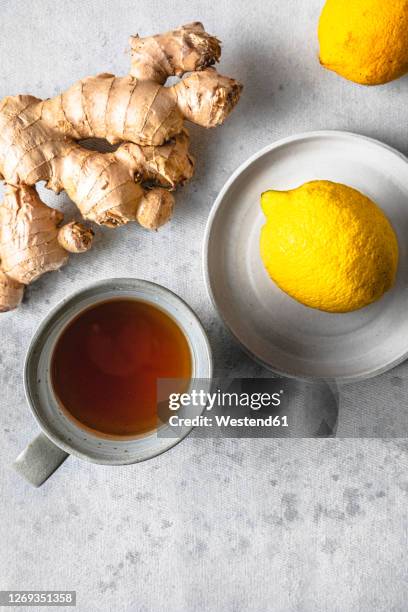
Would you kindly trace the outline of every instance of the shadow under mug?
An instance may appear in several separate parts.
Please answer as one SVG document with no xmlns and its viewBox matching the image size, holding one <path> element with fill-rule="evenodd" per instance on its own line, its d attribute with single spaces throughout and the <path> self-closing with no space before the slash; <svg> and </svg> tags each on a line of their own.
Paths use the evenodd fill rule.
<svg viewBox="0 0 408 612">
<path fill-rule="evenodd" d="M 148 302 L 163 310 L 172 317 L 183 332 L 189 344 L 192 358 L 192 378 L 212 379 L 212 360 L 211 349 L 205 332 L 198 318 L 192 310 L 182 299 L 166 288 L 148 281 L 130 278 L 118 278 L 98 282 L 65 299 L 48 314 L 35 333 L 28 350 L 24 370 L 24 382 L 27 401 L 42 431 L 23 451 L 14 462 L 14 468 L 34 486 L 40 486 L 61 464 L 71 454 L 88 461 L 108 465 L 121 465 L 137 463 L 155 457 L 171 448 L 189 434 L 193 427 L 185 427 L 178 438 L 170 437 L 159 437 L 156 430 L 130 439 L 99 437 L 80 427 L 62 411 L 54 394 L 51 382 L 51 359 L 56 342 L 60 334 L 69 322 L 84 310 L 98 303 L 113 299 L 136 299 Z"/>
</svg>

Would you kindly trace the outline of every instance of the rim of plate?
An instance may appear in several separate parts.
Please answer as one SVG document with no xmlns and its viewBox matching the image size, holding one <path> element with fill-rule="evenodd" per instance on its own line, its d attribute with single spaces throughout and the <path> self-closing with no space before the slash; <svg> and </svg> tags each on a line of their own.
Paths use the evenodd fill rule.
<svg viewBox="0 0 408 612">
<path fill-rule="evenodd" d="M 359 374 L 332 378 L 314 376 L 304 377 L 293 371 L 285 370 L 272 366 L 256 355 L 247 347 L 232 329 L 219 308 L 212 290 L 208 264 L 209 243 L 212 226 L 216 215 L 228 190 L 238 177 L 250 166 L 256 161 L 273 150 L 297 141 L 339 136 L 351 140 L 365 141 L 387 150 L 395 155 L 408 164 L 408 157 L 393 147 L 377 139 L 353 132 L 333 129 L 320 130 L 303 132 L 279 139 L 265 146 L 245 160 L 231 175 L 223 185 L 212 206 L 206 224 L 202 249 L 202 267 L 206 290 L 215 311 L 230 334 L 243 351 L 257 363 L 274 373 L 283 376 L 300 380 L 317 381 L 322 380 L 346 384 L 369 379 L 379 375 L 397 366 L 408 358 L 408 342 L 405 352 L 389 363 L 372 371 L 368 370 Z"/>
</svg>

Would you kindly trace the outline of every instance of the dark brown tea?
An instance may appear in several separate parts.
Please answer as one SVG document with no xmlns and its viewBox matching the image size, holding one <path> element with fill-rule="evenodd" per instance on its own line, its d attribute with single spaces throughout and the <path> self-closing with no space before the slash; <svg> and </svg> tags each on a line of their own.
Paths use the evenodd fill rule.
<svg viewBox="0 0 408 612">
<path fill-rule="evenodd" d="M 191 354 L 187 339 L 173 319 L 163 311 L 149 303 L 132 299 L 116 299 L 97 304 L 79 314 L 63 331 L 57 342 L 52 358 L 51 375 L 54 391 L 62 407 L 81 424 L 103 434 L 114 436 L 129 436 L 144 433 L 155 429 L 157 424 L 157 411 L 156 402 L 158 378 L 172 378 L 189 379 L 191 375 Z"/>
</svg>

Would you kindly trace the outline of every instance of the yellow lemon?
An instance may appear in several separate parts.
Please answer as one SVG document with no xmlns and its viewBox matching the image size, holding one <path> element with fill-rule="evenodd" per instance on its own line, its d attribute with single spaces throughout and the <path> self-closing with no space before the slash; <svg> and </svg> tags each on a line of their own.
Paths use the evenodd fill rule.
<svg viewBox="0 0 408 612">
<path fill-rule="evenodd" d="M 400 77 L 408 72 L 408 0 L 327 0 L 321 15 L 319 24 L 320 60 L 325 67 L 352 81 L 366 85 L 376 85 L 386 83 Z"/>
<path fill-rule="evenodd" d="M 396 236 L 390 222 L 376 204 L 358 191 L 348 186 L 328 181 L 312 181 L 290 191 L 267 191 L 261 195 L 261 205 L 267 220 L 261 231 L 260 246 L 262 260 L 269 275 L 282 290 L 306 306 L 333 313 L 343 313 L 359 309 L 381 298 L 393 285 L 398 265 L 398 245 Z"/>
</svg>

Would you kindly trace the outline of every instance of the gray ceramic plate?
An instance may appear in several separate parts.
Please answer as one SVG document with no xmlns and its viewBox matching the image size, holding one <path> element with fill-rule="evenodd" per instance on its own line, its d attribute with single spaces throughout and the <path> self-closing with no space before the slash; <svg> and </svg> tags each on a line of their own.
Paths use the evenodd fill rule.
<svg viewBox="0 0 408 612">
<path fill-rule="evenodd" d="M 402 154 L 375 140 L 345 132 L 328 131 L 302 134 L 273 143 L 249 159 L 231 177 L 220 193 L 210 214 L 204 244 L 204 264 L 207 287 L 215 307 L 234 336 L 251 355 L 268 368 L 281 374 L 305 378 L 329 378 L 344 382 L 373 376 L 394 366 L 408 356 L 408 161 Z M 376 303 L 358 311 L 346 314 L 329 314 L 305 307 L 282 292 L 269 278 L 263 267 L 259 253 L 259 235 L 264 219 L 260 206 L 260 193 L 268 189 L 289 189 L 314 179 L 324 179 L 341 182 L 357 188 L 378 203 L 386 213 L 397 233 L 400 251 L 400 263 L 395 287 Z"/>
</svg>

